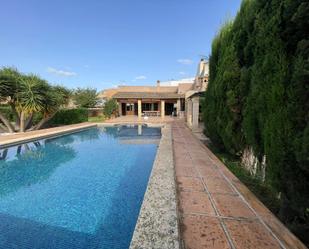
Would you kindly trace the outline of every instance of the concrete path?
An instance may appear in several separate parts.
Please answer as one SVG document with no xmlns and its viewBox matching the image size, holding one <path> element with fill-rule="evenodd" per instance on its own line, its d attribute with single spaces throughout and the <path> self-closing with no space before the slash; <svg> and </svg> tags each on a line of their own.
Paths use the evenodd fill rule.
<svg viewBox="0 0 309 249">
<path fill-rule="evenodd" d="M 178 193 L 182 243 L 184 248 L 189 249 L 215 248 L 220 249 L 230 248 L 235 249 L 265 249 L 288 248 L 306 248 L 263 204 L 259 202 L 255 196 L 210 152 L 191 132 L 182 121 L 175 121 L 172 126 L 176 179 L 178 187 Z"/>
</svg>

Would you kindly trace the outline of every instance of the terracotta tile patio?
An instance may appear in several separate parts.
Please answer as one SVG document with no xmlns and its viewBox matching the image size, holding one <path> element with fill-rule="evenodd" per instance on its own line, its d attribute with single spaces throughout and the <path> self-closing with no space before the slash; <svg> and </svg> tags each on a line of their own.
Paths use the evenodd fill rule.
<svg viewBox="0 0 309 249">
<path fill-rule="evenodd" d="M 214 154 L 195 137 L 182 121 L 175 120 L 172 125 L 175 168 L 175 172 L 178 189 L 179 209 L 181 240 L 184 249 L 197 249 L 210 248 L 223 249 L 227 248 L 234 249 L 259 249 L 282 248 L 296 249 L 297 248 L 306 248 L 258 199 L 230 172 Z"/>
</svg>

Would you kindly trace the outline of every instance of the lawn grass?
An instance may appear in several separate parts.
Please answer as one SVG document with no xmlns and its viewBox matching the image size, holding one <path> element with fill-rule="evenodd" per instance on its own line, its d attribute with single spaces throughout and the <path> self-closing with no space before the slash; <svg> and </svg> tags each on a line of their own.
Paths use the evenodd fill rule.
<svg viewBox="0 0 309 249">
<path fill-rule="evenodd" d="M 251 175 L 246 169 L 242 167 L 240 162 L 240 158 L 231 155 L 225 152 L 220 151 L 212 145 L 208 145 L 208 148 L 220 159 L 237 178 L 250 189 L 261 202 L 270 210 L 277 216 L 279 211 L 279 204 L 278 193 L 271 188 L 267 183 L 263 182 L 257 177 Z"/>
<path fill-rule="evenodd" d="M 105 116 L 103 115 L 99 115 L 101 116 L 92 117 L 88 117 L 88 122 L 104 122 L 105 120 Z"/>
</svg>

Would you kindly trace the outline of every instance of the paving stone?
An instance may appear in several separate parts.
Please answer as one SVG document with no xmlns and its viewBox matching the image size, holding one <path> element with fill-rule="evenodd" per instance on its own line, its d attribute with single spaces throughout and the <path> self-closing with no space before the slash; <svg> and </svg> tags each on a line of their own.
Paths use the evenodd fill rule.
<svg viewBox="0 0 309 249">
<path fill-rule="evenodd" d="M 176 176 L 181 176 L 194 177 L 198 177 L 198 173 L 194 167 L 184 167 L 186 166 L 180 167 L 180 166 L 175 168 L 176 172 Z"/>
<path fill-rule="evenodd" d="M 260 222 L 256 221 L 248 221 L 228 220 L 224 220 L 224 224 L 225 223 L 233 242 L 237 249 L 279 249 L 281 248 L 279 244 L 275 239 L 265 228 Z"/>
<path fill-rule="evenodd" d="M 205 192 L 188 192 L 180 191 L 179 195 L 180 203 L 180 208 L 183 213 L 204 213 L 210 215 L 215 215 L 215 212 L 211 204 L 211 202 L 208 196 Z"/>
<path fill-rule="evenodd" d="M 232 187 L 231 186 L 224 178 L 218 177 L 209 177 L 204 180 L 204 181 L 210 193 L 214 193 L 229 194 L 236 194 Z"/>
<path fill-rule="evenodd" d="M 187 190 L 200 191 L 204 191 L 204 186 L 202 182 L 199 178 L 195 177 L 183 177 L 179 176 L 181 177 L 177 177 L 177 183 L 180 190 Z"/>
<path fill-rule="evenodd" d="M 219 171 L 219 170 L 216 169 L 212 167 L 207 166 L 203 166 L 201 167 L 197 167 L 197 168 L 199 172 L 202 177 L 215 177 L 219 178 L 221 177 L 222 179 L 222 176 Z"/>
<path fill-rule="evenodd" d="M 229 249 L 230 247 L 223 230 L 218 219 L 210 217 L 195 215 L 191 215 L 183 217 L 182 227 L 184 231 L 183 233 L 185 248 L 188 249 Z"/>
<path fill-rule="evenodd" d="M 219 211 L 220 215 L 230 217 L 250 217 L 254 219 L 255 215 L 249 208 L 241 199 L 240 197 L 232 195 L 222 194 L 212 194 L 212 196 L 214 200 Z"/>
</svg>

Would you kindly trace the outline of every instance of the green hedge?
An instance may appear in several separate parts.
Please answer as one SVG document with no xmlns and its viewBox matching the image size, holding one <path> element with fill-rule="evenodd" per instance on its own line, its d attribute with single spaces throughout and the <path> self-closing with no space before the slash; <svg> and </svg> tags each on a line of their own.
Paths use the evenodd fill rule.
<svg viewBox="0 0 309 249">
<path fill-rule="evenodd" d="M 58 111 L 52 119 L 48 122 L 48 126 L 54 126 L 67 125 L 85 122 L 89 121 L 88 120 L 88 110 L 83 108 L 78 108 L 80 109 L 63 109 Z"/>
<path fill-rule="evenodd" d="M 78 108 L 80 109 L 63 109 L 58 111 L 55 115 L 48 123 L 46 126 L 50 127 L 55 126 L 74 124 L 88 121 L 88 110 L 83 108 Z M 15 121 L 15 118 L 10 106 L 0 106 L 0 112 L 6 116 L 11 122 Z M 33 117 L 33 123 L 34 125 L 38 123 L 43 117 L 41 113 L 35 113 Z"/>
<path fill-rule="evenodd" d="M 279 198 L 280 205 L 278 215 L 299 237 L 309 245 L 309 159 L 308 155 L 309 147 L 309 33 L 308 25 L 309 15 L 309 5 L 308 0 L 244 0 L 235 20 L 226 23 L 213 41 L 210 59 L 210 77 L 204 105 L 204 118 L 206 133 L 217 147 L 224 149 L 231 154 L 239 156 L 248 147 L 252 148 L 255 154 L 260 160 L 266 155 L 266 181 L 276 193 Z"/>
</svg>

